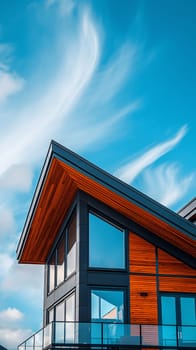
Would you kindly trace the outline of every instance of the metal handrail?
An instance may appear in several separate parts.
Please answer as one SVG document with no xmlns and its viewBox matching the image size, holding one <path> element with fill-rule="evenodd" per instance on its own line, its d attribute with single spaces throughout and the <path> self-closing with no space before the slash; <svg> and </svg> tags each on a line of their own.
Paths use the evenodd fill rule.
<svg viewBox="0 0 196 350">
<path fill-rule="evenodd" d="M 176 349 L 183 347 L 190 349 L 196 349 L 196 326 L 192 325 L 177 325 L 133 324 L 126 324 L 115 322 L 94 322 L 88 323 L 72 321 L 68 322 L 64 322 L 60 321 L 56 322 L 53 321 L 41 329 L 18 346 L 18 350 L 27 350 L 48 349 L 63 346 L 79 345 L 80 346 L 97 346 L 106 348 L 110 346 L 129 346 L 130 348 L 133 346 L 153 348 L 154 347 Z"/>
</svg>

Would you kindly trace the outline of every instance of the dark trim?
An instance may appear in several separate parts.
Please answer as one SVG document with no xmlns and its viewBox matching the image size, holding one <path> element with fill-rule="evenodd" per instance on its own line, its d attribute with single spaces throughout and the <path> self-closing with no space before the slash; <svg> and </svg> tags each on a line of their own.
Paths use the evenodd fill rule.
<svg viewBox="0 0 196 350">
<path fill-rule="evenodd" d="M 89 313 L 88 311 L 89 317 L 89 321 L 91 324 L 91 292 L 92 290 L 109 291 L 119 291 L 123 292 L 124 306 L 124 318 L 123 322 L 119 322 L 119 323 L 126 324 L 128 323 L 128 302 L 127 304 L 128 296 L 127 289 L 128 288 L 113 284 L 112 286 L 100 285 L 89 285 L 88 288 L 89 309 Z"/>
<path fill-rule="evenodd" d="M 95 165 L 73 152 L 56 142 L 52 140 L 51 145 L 53 153 L 53 156 L 64 161 L 65 163 L 70 165 L 77 170 L 95 180 L 99 183 L 119 194 L 123 197 L 129 200 L 149 212 L 178 229 L 179 229 L 192 238 L 196 238 L 195 229 L 194 225 L 185 220 L 177 214 L 131 186 L 127 184 Z"/>
<path fill-rule="evenodd" d="M 188 275 L 180 275 L 168 274 L 164 274 L 150 273 L 134 272 L 129 272 L 130 275 L 134 275 L 149 276 L 167 277 L 178 278 L 185 278 L 190 279 L 195 278 L 195 275 L 190 276 Z"/>
</svg>

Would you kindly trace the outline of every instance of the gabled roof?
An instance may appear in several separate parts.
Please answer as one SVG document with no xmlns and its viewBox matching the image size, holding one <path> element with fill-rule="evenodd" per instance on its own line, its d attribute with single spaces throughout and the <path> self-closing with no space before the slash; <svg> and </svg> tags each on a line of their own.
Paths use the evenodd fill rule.
<svg viewBox="0 0 196 350">
<path fill-rule="evenodd" d="M 61 226 L 67 211 L 79 189 L 101 201 L 128 218 L 150 231 L 159 238 L 175 247 L 180 257 L 192 267 L 196 267 L 196 227 L 191 223 L 172 211 L 142 193 L 99 168 L 73 152 L 52 140 L 50 145 L 44 165 L 34 195 L 17 249 L 17 257 L 20 263 L 31 263 L 44 264 L 46 261 L 51 248 Z"/>
</svg>

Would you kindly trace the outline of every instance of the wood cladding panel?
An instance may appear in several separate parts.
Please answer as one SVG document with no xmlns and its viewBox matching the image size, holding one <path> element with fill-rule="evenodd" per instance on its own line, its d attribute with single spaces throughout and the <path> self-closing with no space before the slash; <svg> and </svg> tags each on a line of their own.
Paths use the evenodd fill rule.
<svg viewBox="0 0 196 350">
<path fill-rule="evenodd" d="M 193 269 L 167 253 L 160 249 L 158 249 L 158 255 L 159 273 L 162 274 L 182 275 L 189 276 L 195 276 L 196 278 L 196 273 L 195 269 Z"/>
<path fill-rule="evenodd" d="M 154 273 L 156 273 L 156 261 L 155 246 L 151 244 L 137 235 L 133 233 L 129 232 L 129 271 L 132 272 Z"/>
<path fill-rule="evenodd" d="M 158 324 L 157 298 L 156 281 L 156 277 L 154 276 L 130 275 L 130 323 L 141 324 Z M 140 296 L 142 292 L 147 294 L 147 296 Z"/>
<path fill-rule="evenodd" d="M 184 293 L 182 292 L 191 293 L 196 293 L 196 279 L 194 278 L 190 278 L 172 277 L 160 276 L 159 279 L 159 291 L 162 292 L 177 292 Z"/>
</svg>

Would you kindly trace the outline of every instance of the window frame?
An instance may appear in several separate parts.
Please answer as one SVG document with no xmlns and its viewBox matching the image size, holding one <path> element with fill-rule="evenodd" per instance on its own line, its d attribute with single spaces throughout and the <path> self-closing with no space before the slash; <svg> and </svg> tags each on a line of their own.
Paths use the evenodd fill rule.
<svg viewBox="0 0 196 350">
<path fill-rule="evenodd" d="M 104 213 L 94 208 L 89 206 L 87 212 L 88 218 L 87 216 L 88 228 L 88 270 L 110 271 L 123 271 L 127 272 L 128 270 L 128 231 L 125 225 L 112 218 L 104 212 Z M 90 233 L 89 216 L 90 214 L 95 216 L 101 220 L 102 220 L 114 227 L 120 231 L 122 231 L 123 236 L 123 243 L 124 263 L 124 267 L 99 267 L 91 266 L 90 263 Z"/>
<path fill-rule="evenodd" d="M 57 321 L 56 320 L 56 308 L 59 304 L 64 303 L 64 321 L 59 321 L 62 322 L 66 322 L 66 300 L 73 296 L 74 296 L 74 301 L 75 305 L 74 312 L 74 319 L 75 321 L 67 321 L 70 322 L 76 322 L 76 290 L 75 289 L 71 291 L 62 298 L 57 301 L 57 302 L 47 309 L 47 316 L 46 320 L 48 325 L 49 323 L 49 314 L 53 309 L 53 321 L 50 322 L 59 322 Z"/>
<path fill-rule="evenodd" d="M 76 260 L 75 263 L 75 270 L 67 276 L 67 267 L 68 237 L 68 229 L 71 222 L 74 216 L 75 216 L 76 222 L 76 239 L 75 243 L 76 245 L 75 249 L 77 249 L 77 219 L 77 206 L 74 206 L 74 207 L 63 226 L 53 247 L 48 257 L 46 267 L 47 265 L 47 274 L 46 272 L 47 277 L 47 281 L 46 285 L 47 289 L 47 295 L 49 295 L 53 292 L 67 280 L 76 273 L 77 265 Z M 63 238 L 64 235 L 64 276 L 63 280 L 59 283 L 57 283 L 57 268 L 58 256 L 57 251 L 58 253 L 58 247 Z M 53 256 L 54 256 L 55 261 L 54 268 L 54 288 L 50 290 L 50 262 Z M 76 253 L 76 258 L 77 256 L 77 251 Z"/>
<path fill-rule="evenodd" d="M 123 294 L 123 321 L 115 321 L 115 323 L 124 324 L 126 324 L 128 321 L 128 309 L 127 294 L 128 296 L 127 288 L 125 287 L 113 287 L 97 285 L 92 285 L 94 286 L 89 286 L 88 296 L 89 304 L 89 322 L 94 322 L 92 318 L 92 313 L 91 315 L 92 307 L 92 301 L 91 297 L 93 289 L 94 290 L 100 291 L 117 292 L 122 292 Z M 100 320 L 100 323 L 107 323 L 110 321 L 104 321 L 104 319 L 102 320 Z M 99 322 L 98 321 L 94 321 L 97 322 Z"/>
</svg>

